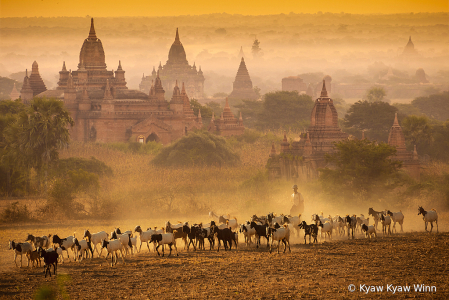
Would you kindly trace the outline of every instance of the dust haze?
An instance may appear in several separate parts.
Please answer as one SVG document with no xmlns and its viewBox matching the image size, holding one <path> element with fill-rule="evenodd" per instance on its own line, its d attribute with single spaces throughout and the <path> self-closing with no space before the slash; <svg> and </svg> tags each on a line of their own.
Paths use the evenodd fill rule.
<svg viewBox="0 0 449 300">
<path fill-rule="evenodd" d="M 210 97 L 217 93 L 230 93 L 239 62 L 238 52 L 242 46 L 249 72 L 254 85 L 260 88 L 262 94 L 281 89 L 281 78 L 308 73 L 319 73 L 332 76 L 334 83 L 373 83 L 391 67 L 397 76 L 405 80 L 413 77 L 418 68 L 423 68 L 430 83 L 443 84 L 449 82 L 449 42 L 446 38 L 449 34 L 448 13 L 430 13 L 377 15 L 335 14 L 330 13 L 302 14 L 290 14 L 255 16 L 220 14 L 191 16 L 140 18 L 97 18 L 93 15 L 82 18 L 59 17 L 51 18 L 3 18 L 1 25 L 0 76 L 8 77 L 12 74 L 30 69 L 34 59 L 39 63 L 39 71 L 49 89 L 55 88 L 62 65 L 65 60 L 68 69 L 76 70 L 83 40 L 88 36 L 90 17 L 94 17 L 96 31 L 103 44 L 108 69 L 116 69 L 121 59 L 129 89 L 137 89 L 143 74 L 148 75 L 161 62 L 164 66 L 177 27 L 190 64 L 202 68 L 205 78 L 205 96 Z M 410 36 L 420 56 L 412 60 L 402 60 L 400 56 Z M 256 37 L 260 41 L 261 54 L 253 58 L 251 47 Z M 305 82 L 315 82 L 316 78 L 303 78 Z M 399 95 L 392 98 L 413 98 L 408 95 Z M 23 81 L 22 73 L 16 79 Z"/>
</svg>

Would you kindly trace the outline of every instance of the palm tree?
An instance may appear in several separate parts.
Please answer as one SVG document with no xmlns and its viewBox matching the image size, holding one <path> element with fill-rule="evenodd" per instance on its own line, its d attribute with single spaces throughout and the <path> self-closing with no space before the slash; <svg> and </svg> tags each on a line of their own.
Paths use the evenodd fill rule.
<svg viewBox="0 0 449 300">
<path fill-rule="evenodd" d="M 70 134 L 69 135 L 68 125 L 73 126 L 74 122 L 70 116 L 68 111 L 64 109 L 62 101 L 55 99 L 35 98 L 25 110 L 19 113 L 18 119 L 14 127 L 9 130 L 9 135 L 16 135 L 10 139 L 14 143 L 10 146 L 10 150 L 19 157 L 22 164 L 28 167 L 34 167 L 38 174 L 39 181 L 41 181 L 41 176 L 44 175 L 45 193 L 47 186 L 47 182 L 48 168 L 50 163 L 58 159 L 58 150 L 68 145 Z"/>
</svg>

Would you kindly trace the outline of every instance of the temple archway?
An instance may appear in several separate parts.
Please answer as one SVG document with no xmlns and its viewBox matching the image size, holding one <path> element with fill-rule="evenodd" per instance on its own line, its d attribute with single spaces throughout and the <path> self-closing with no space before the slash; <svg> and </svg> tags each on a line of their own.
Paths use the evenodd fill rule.
<svg viewBox="0 0 449 300">
<path fill-rule="evenodd" d="M 149 142 L 154 141 L 159 142 L 159 138 L 157 134 L 153 132 L 154 133 L 152 133 L 147 137 L 146 142 Z"/>
</svg>

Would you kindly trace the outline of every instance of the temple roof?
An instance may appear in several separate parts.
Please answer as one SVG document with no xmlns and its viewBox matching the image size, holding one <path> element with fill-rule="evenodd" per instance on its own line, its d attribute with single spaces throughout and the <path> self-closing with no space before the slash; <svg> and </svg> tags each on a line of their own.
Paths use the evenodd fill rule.
<svg viewBox="0 0 449 300">
<path fill-rule="evenodd" d="M 167 64 L 188 64 L 186 57 L 186 54 L 183 46 L 181 42 L 180 41 L 179 36 L 178 29 L 176 29 L 176 33 L 175 40 L 170 48 L 168 57 Z"/>
<path fill-rule="evenodd" d="M 35 96 L 47 90 L 47 89 L 39 73 L 38 64 L 35 60 L 32 65 L 32 70 L 31 74 L 29 78 L 29 83 L 33 91 L 33 96 Z"/>
<path fill-rule="evenodd" d="M 406 147 L 405 142 L 405 138 L 397 118 L 397 113 L 395 113 L 395 117 L 392 128 L 391 127 L 388 140 L 388 144 L 397 148 L 397 152 L 405 151 Z"/>
<path fill-rule="evenodd" d="M 83 65 L 87 69 L 106 69 L 105 56 L 104 50 L 100 39 L 97 38 L 94 27 L 94 22 L 92 17 L 91 21 L 91 25 L 89 33 L 88 38 L 85 39 L 80 52 L 80 60 L 78 66 L 79 70 Z"/>
</svg>

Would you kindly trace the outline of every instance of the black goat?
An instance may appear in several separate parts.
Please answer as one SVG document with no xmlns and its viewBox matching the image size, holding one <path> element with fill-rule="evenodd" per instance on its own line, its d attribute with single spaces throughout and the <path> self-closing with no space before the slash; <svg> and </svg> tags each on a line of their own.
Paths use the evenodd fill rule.
<svg viewBox="0 0 449 300">
<path fill-rule="evenodd" d="M 226 252 L 227 248 L 227 242 L 229 245 L 229 250 L 233 249 L 232 248 L 232 242 L 233 240 L 236 244 L 235 238 L 235 234 L 230 230 L 232 229 L 226 228 L 222 229 L 218 229 L 218 227 L 214 226 L 214 233 L 218 234 L 217 235 L 218 241 L 217 253 L 219 251 L 220 247 L 220 241 L 223 241 L 223 244 Z"/>
<path fill-rule="evenodd" d="M 267 234 L 267 230 L 268 224 L 262 225 L 257 225 L 254 221 L 250 223 L 250 228 L 255 228 L 256 232 L 255 236 L 256 238 L 256 242 L 257 248 L 259 247 L 260 243 L 260 237 L 265 237 L 267 241 L 267 249 L 269 246 L 269 237 Z"/>
<path fill-rule="evenodd" d="M 51 278 L 51 267 L 53 264 L 54 270 L 54 275 L 56 275 L 56 272 L 58 260 L 58 255 L 56 251 L 50 251 L 48 252 L 46 251 L 42 248 L 38 248 L 39 250 L 40 256 L 44 259 L 45 277 L 47 276 L 47 271 L 50 275 Z"/>
<path fill-rule="evenodd" d="M 313 243 L 317 243 L 318 227 L 316 224 L 314 224 L 306 225 L 308 224 L 304 221 L 303 221 L 297 226 L 301 229 L 304 229 L 305 233 L 304 237 L 305 241 L 305 245 L 306 243 L 306 238 L 308 234 L 309 236 L 309 245 L 311 242 L 311 237 L 313 237 L 314 238 Z"/>
</svg>

